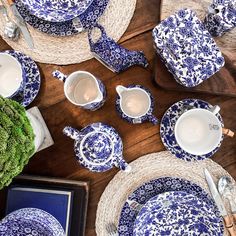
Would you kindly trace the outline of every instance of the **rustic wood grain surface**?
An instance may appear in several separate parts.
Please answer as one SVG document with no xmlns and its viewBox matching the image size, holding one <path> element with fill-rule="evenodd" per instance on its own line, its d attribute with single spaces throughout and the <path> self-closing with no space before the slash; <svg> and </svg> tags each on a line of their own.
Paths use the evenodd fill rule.
<svg viewBox="0 0 236 236">
<path fill-rule="evenodd" d="M 236 130 L 236 98 L 232 98 L 227 96 L 219 96 L 186 92 L 173 92 L 165 90 L 157 86 L 153 80 L 153 73 L 155 65 L 155 55 L 151 32 L 152 28 L 158 23 L 160 0 L 138 0 L 137 8 L 132 21 L 127 31 L 120 41 L 122 45 L 129 49 L 138 49 L 144 51 L 150 63 L 149 69 L 145 69 L 138 67 L 134 67 L 118 75 L 114 74 L 94 59 L 80 64 L 67 66 L 55 66 L 43 64 L 38 64 L 42 75 L 42 87 L 38 97 L 31 106 L 38 106 L 46 122 L 55 142 L 55 145 L 47 149 L 36 154 L 30 161 L 24 170 L 25 174 L 59 177 L 77 180 L 90 180 L 91 187 L 86 228 L 86 236 L 95 236 L 95 221 L 97 205 L 100 197 L 106 186 L 117 172 L 115 168 L 104 173 L 92 173 L 85 169 L 81 168 L 75 159 L 73 149 L 73 141 L 62 134 L 62 130 L 67 124 L 77 128 L 81 128 L 93 122 L 101 121 L 109 124 L 116 128 L 123 140 L 124 144 L 124 156 L 127 161 L 130 162 L 145 154 L 161 151 L 165 149 L 160 139 L 159 130 L 159 126 L 154 126 L 150 123 L 146 123 L 139 125 L 132 125 L 121 119 L 115 110 L 115 100 L 116 96 L 115 89 L 116 85 L 140 84 L 150 89 L 155 98 L 155 114 L 160 119 L 169 106 L 178 101 L 185 98 L 197 98 L 205 100 L 213 104 L 217 104 L 221 106 L 221 113 L 224 119 L 225 125 L 231 129 Z M 68 102 L 63 93 L 63 84 L 59 81 L 53 78 L 51 74 L 54 69 L 59 69 L 64 73 L 68 74 L 76 70 L 86 70 L 92 73 L 103 81 L 107 87 L 108 95 L 107 102 L 100 110 L 93 112 L 82 110 Z M 236 179 L 236 139 L 225 138 L 219 151 L 214 155 L 213 160 L 220 164 Z M 4 216 L 4 191 L 1 191 L 0 198 L 0 215 Z M 9 46 L 0 39 L 0 50 L 9 49 Z"/>
</svg>

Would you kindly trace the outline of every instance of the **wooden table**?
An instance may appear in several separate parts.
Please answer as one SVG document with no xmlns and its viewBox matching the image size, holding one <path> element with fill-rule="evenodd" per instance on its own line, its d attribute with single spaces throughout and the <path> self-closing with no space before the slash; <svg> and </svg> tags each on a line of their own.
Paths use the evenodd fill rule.
<svg viewBox="0 0 236 236">
<path fill-rule="evenodd" d="M 156 86 L 153 80 L 153 72 L 155 55 L 151 32 L 152 28 L 157 24 L 159 17 L 159 0 L 138 0 L 137 8 L 132 21 L 128 29 L 120 41 L 122 45 L 129 49 L 138 49 L 144 51 L 150 63 L 149 69 L 145 69 L 138 67 L 134 67 L 123 73 L 116 75 L 110 71 L 94 59 L 80 64 L 67 66 L 62 66 L 39 64 L 42 76 L 42 87 L 39 95 L 31 106 L 38 106 L 47 124 L 55 142 L 55 145 L 47 149 L 36 154 L 25 168 L 24 173 L 36 175 L 59 177 L 77 180 L 90 180 L 91 186 L 86 231 L 86 236 L 95 236 L 95 222 L 97 205 L 100 197 L 108 183 L 118 171 L 116 168 L 104 173 L 92 173 L 85 169 L 81 168 L 75 159 L 73 149 L 73 141 L 62 134 L 62 130 L 67 124 L 77 128 L 83 127 L 93 122 L 101 121 L 109 124 L 116 128 L 122 137 L 124 144 L 124 155 L 126 160 L 130 162 L 145 154 L 165 150 L 160 138 L 159 131 L 159 125 L 154 127 L 151 123 L 147 123 L 140 125 L 132 125 L 121 119 L 116 112 L 114 107 L 116 94 L 115 87 L 120 84 L 124 85 L 135 84 L 140 84 L 150 89 L 155 97 L 155 113 L 160 119 L 167 108 L 174 103 L 185 98 L 197 98 L 205 100 L 213 104 L 217 104 L 221 106 L 221 113 L 224 119 L 225 125 L 231 129 L 236 130 L 236 124 L 235 120 L 236 112 L 236 98 L 193 93 L 186 93 L 167 91 Z M 92 73 L 104 82 L 108 91 L 108 95 L 107 102 L 100 110 L 93 112 L 82 110 L 68 102 L 63 93 L 63 86 L 61 82 L 53 78 L 51 74 L 54 69 L 58 69 L 67 74 L 77 70 L 86 70 Z M 236 146 L 235 139 L 226 138 L 223 142 L 222 146 L 212 159 L 222 165 L 236 180 Z M 0 196 L 0 215 L 3 216 L 3 211 L 4 207 L 2 193 Z M 9 49 L 9 46 L 1 39 L 0 44 L 0 50 Z"/>
</svg>

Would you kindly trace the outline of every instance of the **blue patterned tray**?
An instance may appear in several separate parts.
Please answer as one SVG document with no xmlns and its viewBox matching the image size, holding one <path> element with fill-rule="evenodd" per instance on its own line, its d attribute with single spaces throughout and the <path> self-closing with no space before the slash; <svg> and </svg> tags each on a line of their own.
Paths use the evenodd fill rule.
<svg viewBox="0 0 236 236">
<path fill-rule="evenodd" d="M 196 99 L 185 99 L 174 104 L 166 111 L 161 121 L 160 129 L 160 133 L 162 141 L 166 148 L 173 154 L 178 158 L 182 159 L 186 161 L 199 160 L 203 160 L 207 158 L 209 158 L 217 152 L 220 147 L 223 140 L 223 135 L 221 142 L 216 149 L 209 153 L 205 155 L 198 156 L 190 154 L 183 150 L 178 144 L 175 137 L 174 132 L 175 125 L 178 119 L 183 112 L 184 107 L 187 106 L 192 106 L 196 108 L 210 109 L 213 106 L 204 101 Z M 224 126 L 222 118 L 220 114 L 217 114 L 218 119 L 222 122 L 222 127 Z"/>
<path fill-rule="evenodd" d="M 224 231 L 223 222 L 217 207 L 214 202 L 204 190 L 199 186 L 187 180 L 171 177 L 165 177 L 161 178 L 155 179 L 143 184 L 133 192 L 125 203 L 122 209 L 120 217 L 119 222 L 118 230 L 119 236 L 129 236 L 133 235 L 134 225 L 136 219 L 139 211 L 135 211 L 129 206 L 129 201 L 134 201 L 138 203 L 143 205 L 147 202 L 152 198 L 158 195 L 166 192 L 175 191 L 180 191 L 188 193 L 186 194 L 191 194 L 202 201 L 204 201 L 206 206 L 208 206 L 212 213 L 211 216 L 213 220 L 212 224 L 216 230 L 214 236 L 222 236 Z M 197 228 L 196 229 L 195 236 L 203 234 L 198 233 Z M 162 234 L 165 235 L 172 235 L 170 234 Z M 187 235 L 183 233 L 182 235 Z"/>
<path fill-rule="evenodd" d="M 30 13 L 28 9 L 26 8 L 22 2 L 22 0 L 15 0 L 16 6 L 19 12 L 25 21 L 26 22 L 33 27 L 38 30 L 44 33 L 55 36 L 68 36 L 72 35 L 77 34 L 80 32 L 73 24 L 72 20 L 65 21 L 63 22 L 55 22 L 47 21 L 43 19 L 41 19 Z M 83 29 L 87 29 L 92 27 L 92 26 L 96 24 L 99 18 L 104 12 L 108 4 L 109 0 L 94 0 L 92 3 L 83 14 L 81 14 L 78 18 L 83 28 Z"/>
</svg>

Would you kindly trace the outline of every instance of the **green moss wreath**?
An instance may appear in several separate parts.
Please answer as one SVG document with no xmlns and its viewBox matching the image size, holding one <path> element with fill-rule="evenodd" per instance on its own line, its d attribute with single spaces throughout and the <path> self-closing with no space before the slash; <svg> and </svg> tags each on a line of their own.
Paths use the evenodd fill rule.
<svg viewBox="0 0 236 236">
<path fill-rule="evenodd" d="M 12 100 L 0 97 L 0 189 L 10 184 L 13 178 L 19 174 L 27 163 L 35 151 L 34 140 L 34 135 L 33 130 L 29 121 L 26 115 L 26 112 L 23 106 L 16 102 Z"/>
</svg>

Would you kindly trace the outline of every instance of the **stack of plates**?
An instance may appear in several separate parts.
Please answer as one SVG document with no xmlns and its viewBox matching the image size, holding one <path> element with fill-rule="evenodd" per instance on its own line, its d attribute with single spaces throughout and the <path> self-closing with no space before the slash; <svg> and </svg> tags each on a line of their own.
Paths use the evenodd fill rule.
<svg viewBox="0 0 236 236">
<path fill-rule="evenodd" d="M 135 236 L 167 235 L 180 236 L 184 235 L 188 236 L 207 235 L 222 236 L 224 231 L 222 219 L 214 202 L 202 188 L 195 184 L 183 179 L 168 177 L 164 177 L 162 178 L 156 179 L 143 184 L 132 193 L 127 200 L 124 205 L 121 212 L 118 229 L 119 235 L 126 236 L 134 235 Z"/>
<path fill-rule="evenodd" d="M 97 22 L 98 18 L 102 15 L 106 8 L 109 0 L 63 0 L 59 1 L 55 0 L 16 0 L 16 6 L 19 12 L 25 21 L 35 28 L 45 33 L 56 36 L 66 36 L 75 34 L 92 27 Z"/>
</svg>

